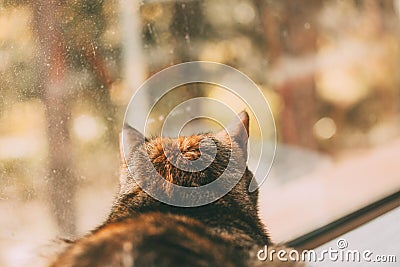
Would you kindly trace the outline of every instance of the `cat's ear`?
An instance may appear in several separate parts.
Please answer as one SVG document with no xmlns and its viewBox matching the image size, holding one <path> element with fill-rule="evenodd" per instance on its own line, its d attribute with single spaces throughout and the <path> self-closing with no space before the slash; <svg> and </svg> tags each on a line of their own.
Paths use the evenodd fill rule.
<svg viewBox="0 0 400 267">
<path fill-rule="evenodd" d="M 147 141 L 143 134 L 142 134 L 137 130 L 125 123 L 123 127 L 123 129 L 120 135 L 120 155 L 122 163 L 126 164 L 125 156 L 127 155 L 132 148 L 144 143 L 146 141 Z"/>
<path fill-rule="evenodd" d="M 245 111 L 241 111 L 237 116 L 240 120 L 236 119 L 234 120 L 226 127 L 227 131 L 223 130 L 222 130 L 216 134 L 217 137 L 224 138 L 228 137 L 229 133 L 231 138 L 237 142 L 241 148 L 245 151 L 247 151 L 247 146 L 249 134 L 249 116 L 247 112 Z"/>
</svg>

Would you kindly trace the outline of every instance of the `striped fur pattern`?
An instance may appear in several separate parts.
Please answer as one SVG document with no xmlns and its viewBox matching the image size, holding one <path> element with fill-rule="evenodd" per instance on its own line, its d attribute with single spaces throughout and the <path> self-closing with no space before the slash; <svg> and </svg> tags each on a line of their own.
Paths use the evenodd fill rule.
<svg viewBox="0 0 400 267">
<path fill-rule="evenodd" d="M 173 139 L 159 137 L 147 140 L 135 129 L 125 125 L 124 132 L 128 157 L 122 156 L 120 179 L 120 190 L 108 218 L 105 223 L 84 237 L 75 241 L 62 253 L 53 262 L 50 266 L 121 266 L 125 267 L 140 266 L 292 266 L 300 266 L 300 264 L 291 262 L 260 262 L 255 253 L 266 245 L 272 245 L 264 227 L 259 218 L 257 209 L 258 191 L 249 193 L 247 189 L 253 175 L 246 167 L 249 118 L 247 112 L 241 112 L 239 116 L 243 125 L 230 125 L 233 134 L 229 137 L 225 131 L 214 134 L 208 133 Z M 152 180 L 148 167 L 154 167 L 159 175 L 170 183 L 190 187 L 205 185 L 215 180 L 226 168 L 233 150 L 238 153 L 234 164 L 245 169 L 244 175 L 228 194 L 214 202 L 204 206 L 187 208 L 170 206 L 154 199 L 141 189 L 137 182 L 139 179 Z M 177 146 L 187 165 L 186 170 L 190 169 L 190 161 L 199 160 L 209 160 L 207 141 L 217 145 L 216 157 L 206 169 L 194 172 L 184 171 L 177 167 L 180 156 L 165 151 Z M 173 193 L 167 184 L 157 189 L 169 194 Z M 207 140 L 200 150 L 201 140 Z M 152 166 L 145 163 L 149 158 Z"/>
</svg>

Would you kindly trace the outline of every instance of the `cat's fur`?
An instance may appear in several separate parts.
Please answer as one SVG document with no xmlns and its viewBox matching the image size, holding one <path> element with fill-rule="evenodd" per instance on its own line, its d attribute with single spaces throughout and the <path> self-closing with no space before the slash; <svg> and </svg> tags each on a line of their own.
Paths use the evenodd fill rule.
<svg viewBox="0 0 400 267">
<path fill-rule="evenodd" d="M 224 130 L 216 134 L 207 133 L 174 139 L 158 138 L 147 140 L 143 144 L 144 137 L 136 130 L 128 126 L 124 127 L 125 146 L 128 157 L 126 162 L 123 154 L 120 178 L 120 190 L 107 221 L 88 235 L 74 242 L 53 262 L 51 266 L 221 266 L 298 266 L 299 263 L 287 262 L 260 262 L 255 254 L 266 245 L 272 244 L 258 215 L 257 208 L 258 192 L 249 193 L 248 188 L 253 175 L 246 167 L 249 118 L 247 112 L 241 112 L 239 116 L 243 125 L 230 125 L 231 139 Z M 236 164 L 245 168 L 244 175 L 228 194 L 214 202 L 200 207 L 174 207 L 155 200 L 141 189 L 134 179 L 152 179 L 144 163 L 147 157 L 160 175 L 171 183 L 188 187 L 199 186 L 212 182 L 225 170 L 233 150 L 237 152 Z M 183 171 L 173 165 L 165 155 L 164 151 L 177 144 L 184 158 L 193 161 L 207 156 L 207 148 L 200 153 L 199 145 L 206 137 L 217 145 L 216 157 L 210 166 L 201 171 L 195 172 Z M 168 194 L 173 194 L 167 182 L 165 187 L 156 188 Z"/>
</svg>

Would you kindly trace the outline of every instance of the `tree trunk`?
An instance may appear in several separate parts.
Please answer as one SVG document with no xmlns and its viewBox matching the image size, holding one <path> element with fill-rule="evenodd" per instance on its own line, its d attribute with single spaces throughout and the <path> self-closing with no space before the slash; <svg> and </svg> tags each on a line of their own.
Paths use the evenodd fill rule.
<svg viewBox="0 0 400 267">
<path fill-rule="evenodd" d="M 286 0 L 277 2 L 272 1 L 266 2 L 261 2 L 256 5 L 259 7 L 264 30 L 264 38 L 268 48 L 268 57 L 271 63 L 272 69 L 280 68 L 280 72 L 291 66 L 282 66 L 281 63 L 283 57 L 300 60 L 307 55 L 316 53 L 316 43 L 317 33 L 315 17 L 316 11 L 320 9 L 322 4 L 321 0 L 302 0 L 294 1 Z M 281 96 L 284 103 L 284 108 L 280 119 L 281 129 L 281 134 L 283 142 L 313 149 L 317 146 L 316 141 L 312 134 L 313 125 L 316 121 L 317 107 L 316 105 L 314 72 L 306 75 L 293 77 L 288 76 L 277 85 L 277 91 Z"/>
<path fill-rule="evenodd" d="M 66 69 L 65 54 L 65 46 L 63 42 L 60 21 L 62 17 L 62 1 L 58 0 L 35 0 L 32 4 L 34 12 L 34 25 L 38 41 L 38 59 L 39 85 L 42 91 L 42 99 L 45 105 L 47 121 L 48 147 L 48 174 L 47 178 L 48 186 L 48 198 L 50 207 L 56 221 L 60 234 L 66 237 L 71 237 L 76 233 L 75 218 L 74 200 L 76 188 L 76 181 L 72 173 L 71 162 L 71 149 L 68 128 L 68 121 L 70 117 L 68 104 L 64 78 Z"/>
<path fill-rule="evenodd" d="M 140 20 L 139 1 L 124 0 L 120 0 L 119 5 L 121 21 L 121 26 L 123 39 L 122 40 L 123 54 L 122 58 L 124 83 L 128 90 L 134 94 L 136 91 L 144 81 L 146 77 L 145 62 L 143 55 L 142 36 L 142 26 Z M 130 117 L 134 116 L 136 120 L 143 120 L 139 123 L 144 124 L 146 117 L 145 111 L 148 109 L 149 101 L 143 101 L 140 107 L 135 107 L 135 114 L 127 114 L 128 123 Z"/>
</svg>

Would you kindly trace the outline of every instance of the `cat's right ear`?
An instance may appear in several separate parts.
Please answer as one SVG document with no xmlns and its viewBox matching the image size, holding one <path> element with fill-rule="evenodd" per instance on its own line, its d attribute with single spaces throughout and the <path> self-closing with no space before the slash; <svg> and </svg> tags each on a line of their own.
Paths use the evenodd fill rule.
<svg viewBox="0 0 400 267">
<path fill-rule="evenodd" d="M 245 151 L 247 150 L 247 146 L 249 134 L 249 116 L 247 112 L 246 111 L 242 111 L 237 115 L 238 121 L 237 119 L 232 121 L 226 128 L 227 128 L 228 132 L 224 129 L 217 133 L 216 136 L 222 138 L 228 138 L 226 137 L 232 138 L 238 143 L 241 148 Z M 231 136 L 228 136 L 230 132 Z"/>
<path fill-rule="evenodd" d="M 121 160 L 123 164 L 126 164 L 126 161 L 125 156 L 129 153 L 132 148 L 142 144 L 147 141 L 143 134 L 142 134 L 137 130 L 125 123 L 123 127 L 123 129 L 120 135 L 120 154 Z"/>
</svg>

